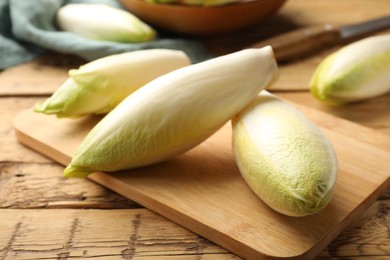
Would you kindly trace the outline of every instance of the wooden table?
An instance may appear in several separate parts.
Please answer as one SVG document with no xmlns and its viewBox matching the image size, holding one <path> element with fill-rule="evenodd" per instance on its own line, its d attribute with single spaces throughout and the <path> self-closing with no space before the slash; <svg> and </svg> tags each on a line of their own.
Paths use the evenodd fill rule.
<svg viewBox="0 0 390 260">
<path fill-rule="evenodd" d="M 33 106 L 36 102 L 45 98 L 57 88 L 67 76 L 66 71 L 85 62 L 76 57 L 52 53 L 27 64 L 14 67 L 0 73 L 0 259 L 58 259 L 99 257 L 106 259 L 240 259 L 234 254 L 121 196 L 86 179 L 64 179 L 62 175 L 63 167 L 56 163 L 19 144 L 14 134 L 12 120 L 20 112 Z M 239 36 L 227 36 L 204 40 L 213 51 L 222 53 L 237 50 L 245 46 L 278 33 L 306 25 L 330 22 L 337 24 L 356 22 L 379 15 L 390 14 L 390 0 L 370 0 L 290 0 L 276 16 L 255 28 L 241 32 Z M 283 98 L 309 106 L 378 130 L 390 136 L 390 95 L 339 108 L 328 107 L 315 100 L 307 90 L 309 79 L 315 68 L 324 56 L 339 46 L 336 46 L 308 58 L 281 66 L 281 77 L 271 90 Z M 375 203 L 319 255 L 317 259 L 390 259 L 390 188 Z"/>
</svg>

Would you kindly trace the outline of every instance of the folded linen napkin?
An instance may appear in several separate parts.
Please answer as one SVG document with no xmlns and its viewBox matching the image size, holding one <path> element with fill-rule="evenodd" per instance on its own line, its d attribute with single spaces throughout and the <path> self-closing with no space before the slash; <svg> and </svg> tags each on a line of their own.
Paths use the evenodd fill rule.
<svg viewBox="0 0 390 260">
<path fill-rule="evenodd" d="M 43 54 L 46 50 L 50 50 L 62 53 L 73 54 L 81 57 L 89 61 L 97 59 L 108 55 L 143 49 L 160 48 L 184 50 L 194 63 L 211 58 L 212 56 L 201 43 L 193 40 L 161 37 L 149 42 L 128 44 L 105 41 L 90 40 L 69 32 L 58 31 L 54 23 L 56 12 L 62 6 L 69 3 L 104 3 L 119 8 L 123 8 L 117 1 L 113 0 L 36 0 L 32 1 L 14 0 L 0 0 L 0 70 L 31 60 Z"/>
</svg>

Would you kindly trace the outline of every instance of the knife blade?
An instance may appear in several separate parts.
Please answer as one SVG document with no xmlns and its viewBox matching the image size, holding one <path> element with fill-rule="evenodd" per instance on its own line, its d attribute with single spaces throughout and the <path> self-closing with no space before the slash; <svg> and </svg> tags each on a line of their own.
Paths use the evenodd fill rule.
<svg viewBox="0 0 390 260">
<path fill-rule="evenodd" d="M 366 36 L 371 33 L 390 28 L 390 16 L 386 16 L 359 23 L 346 25 L 338 27 L 328 24 L 306 27 L 282 34 L 250 46 L 252 48 L 258 48 L 270 45 L 273 47 L 275 56 L 278 62 L 282 63 L 305 57 L 306 56 L 318 51 L 346 41 Z"/>
</svg>

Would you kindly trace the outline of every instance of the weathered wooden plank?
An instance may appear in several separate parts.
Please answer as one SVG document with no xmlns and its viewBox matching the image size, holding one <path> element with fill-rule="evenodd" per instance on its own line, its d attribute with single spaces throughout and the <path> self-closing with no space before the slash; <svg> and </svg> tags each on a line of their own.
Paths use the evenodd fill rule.
<svg viewBox="0 0 390 260">
<path fill-rule="evenodd" d="M 383 257 L 384 260 L 390 256 L 390 199 L 385 200 L 379 200 L 370 207 L 367 210 L 351 227 L 346 230 L 335 240 L 327 248 L 318 258 L 329 257 L 348 257 L 352 259 L 361 258 L 378 259 L 374 257 Z"/>
<path fill-rule="evenodd" d="M 94 257 L 108 259 L 148 259 L 152 257 L 158 259 L 240 259 L 227 251 L 175 224 L 145 209 L 119 210 L 0 210 L 0 230 L 0 259 L 50 259 L 87 258 Z"/>
<path fill-rule="evenodd" d="M 61 176 L 62 167 L 50 165 L 31 165 L 21 164 L 19 170 L 11 169 L 0 170 L 0 208 L 4 208 L 0 212 L 0 223 L 6 220 L 1 215 L 5 208 L 23 209 L 34 208 L 85 208 L 116 209 L 120 208 L 127 209 L 131 208 L 135 206 L 132 202 L 94 183 L 87 180 L 73 179 L 63 179 Z M 351 249 L 356 256 L 360 255 L 365 252 L 379 254 L 383 252 L 390 255 L 390 197 L 389 199 L 390 189 L 388 189 L 375 204 L 371 206 L 361 218 L 352 227 L 348 229 L 327 248 L 320 256 L 341 255 L 346 256 L 351 255 Z M 39 172 L 31 173 L 26 173 L 33 169 L 39 170 Z M 46 215 L 45 211 L 37 211 L 37 214 Z M 41 176 L 41 172 L 47 172 L 42 177 L 38 178 L 35 175 Z M 149 226 L 148 222 L 142 223 Z M 82 215 L 84 211 L 77 213 Z"/>
<path fill-rule="evenodd" d="M 0 259 L 60 259 L 90 257 L 136 259 L 196 259 L 240 259 L 210 242 L 175 224 L 145 209 L 109 210 L 88 210 L 66 209 L 25 210 L 2 209 L 0 213 L 0 230 Z M 315 259 L 386 259 L 390 254 L 389 216 L 390 212 L 390 201 L 383 201 L 374 203 L 355 224 L 345 231 L 325 250 Z"/>
<path fill-rule="evenodd" d="M 1 149 L 0 158 L 0 162 L 7 162 L 11 161 L 16 162 L 40 162 L 44 163 L 51 162 L 47 158 L 40 155 L 21 145 L 17 140 L 14 131 L 12 121 L 15 116 L 19 113 L 24 110 L 32 107 L 40 98 L 6 98 L 2 97 L 0 101 L 0 145 Z"/>
<path fill-rule="evenodd" d="M 63 177 L 63 167 L 55 163 L 0 163 L 0 208 L 32 209 L 33 208 L 87 208 L 104 209 L 139 208 L 139 205 L 97 184 L 86 179 L 68 179 Z"/>
</svg>

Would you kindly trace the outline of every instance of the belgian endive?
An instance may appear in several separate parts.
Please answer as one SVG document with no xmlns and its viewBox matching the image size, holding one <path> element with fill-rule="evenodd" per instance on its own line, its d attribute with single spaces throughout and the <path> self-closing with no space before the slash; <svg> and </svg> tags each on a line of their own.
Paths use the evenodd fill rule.
<svg viewBox="0 0 390 260">
<path fill-rule="evenodd" d="M 75 3 L 71 4 L 66 4 L 58 10 L 56 17 L 57 25 L 61 30 L 71 32 L 90 39 L 126 43 L 135 43 L 148 41 L 154 39 L 156 35 L 156 31 L 148 25 L 129 12 L 103 4 L 83 3 Z"/>
<path fill-rule="evenodd" d="M 77 69 L 69 71 L 70 78 L 66 80 L 64 84 L 49 98 L 35 106 L 34 111 L 49 114 L 55 114 L 59 117 L 76 117 L 91 114 L 100 114 L 107 113 L 111 110 L 130 94 L 155 78 L 171 71 L 192 64 L 185 52 L 165 49 L 149 49 L 108 56 L 86 64 Z"/>
<path fill-rule="evenodd" d="M 109 172 L 149 165 L 169 159 L 194 147 L 210 136 L 252 101 L 260 91 L 271 84 L 277 76 L 277 65 L 273 55 L 271 46 L 260 49 L 248 49 L 212 59 L 176 70 L 160 77 L 152 81 L 129 96 L 99 122 L 88 134 L 74 155 L 70 164 L 64 171 L 66 177 L 84 177 L 91 173 L 98 171 Z"/>
<path fill-rule="evenodd" d="M 303 216 L 315 213 L 324 208 L 331 201 L 337 175 L 337 158 L 331 144 L 325 135 L 300 111 L 278 98 L 264 91 L 249 105 L 232 120 L 233 130 L 233 148 L 235 157 L 241 173 L 248 186 L 267 204 L 276 211 L 291 216 Z"/>
<path fill-rule="evenodd" d="M 323 60 L 314 73 L 311 83 L 311 91 L 314 96 L 320 100 L 330 104 L 338 105 L 371 98 L 384 94 L 390 91 L 390 35 L 383 35 L 379 36 L 373 36 L 350 44 L 330 55 Z"/>
</svg>

